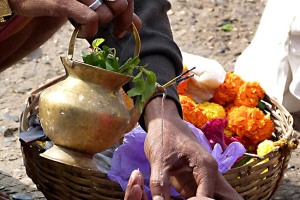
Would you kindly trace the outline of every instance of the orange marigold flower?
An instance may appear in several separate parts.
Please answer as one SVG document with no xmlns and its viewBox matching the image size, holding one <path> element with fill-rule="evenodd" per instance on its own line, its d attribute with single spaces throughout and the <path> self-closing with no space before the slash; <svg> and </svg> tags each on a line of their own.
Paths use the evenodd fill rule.
<svg viewBox="0 0 300 200">
<path fill-rule="evenodd" d="M 177 86 L 177 91 L 179 95 L 183 95 L 187 96 L 193 100 L 194 100 L 192 96 L 192 94 L 188 93 L 188 86 L 190 83 L 189 84 L 190 80 L 191 79 L 187 79 L 185 80 L 180 82 Z M 185 64 L 183 67 L 183 72 L 187 70 L 187 66 Z M 190 73 L 187 73 L 187 74 L 182 77 L 184 77 L 190 75 Z"/>
<path fill-rule="evenodd" d="M 177 85 L 177 91 L 179 95 L 186 95 L 187 93 L 188 87 L 188 83 L 190 79 L 187 79 L 181 82 Z"/>
<path fill-rule="evenodd" d="M 235 103 L 230 103 L 225 106 L 224 107 L 226 114 L 227 115 L 233 108 L 238 107 L 233 104 Z"/>
<path fill-rule="evenodd" d="M 243 105 L 249 107 L 256 107 L 261 99 L 263 99 L 265 95 L 265 92 L 258 82 L 245 82 L 239 89 L 238 93 L 234 101 L 234 104 L 237 106 L 241 106 Z"/>
<path fill-rule="evenodd" d="M 224 108 L 220 105 L 215 103 L 207 102 L 206 102 L 196 105 L 201 108 L 206 116 L 207 116 L 208 120 L 214 119 L 217 118 L 224 118 L 226 117 L 226 113 Z"/>
<path fill-rule="evenodd" d="M 239 76 L 231 72 L 227 72 L 226 77 L 224 83 L 223 83 L 217 88 L 215 93 L 212 99 L 212 102 L 222 105 L 224 105 L 233 101 L 234 101 L 235 98 L 238 92 L 239 88 L 245 81 Z"/>
<path fill-rule="evenodd" d="M 262 111 L 255 107 L 254 108 L 250 108 L 245 106 L 241 106 L 235 108 L 231 110 L 230 111 L 227 116 L 228 118 L 227 130 L 231 131 L 241 137 L 246 137 L 250 139 L 254 144 L 256 144 L 266 139 L 269 139 L 274 131 L 274 124 L 269 115 L 265 115 Z"/>
<path fill-rule="evenodd" d="M 200 129 L 208 120 L 206 116 L 203 112 L 203 110 L 199 107 L 197 105 L 194 101 L 187 96 L 181 95 L 179 95 L 180 101 L 182 107 L 183 115 L 183 119 L 191 123 Z"/>
</svg>

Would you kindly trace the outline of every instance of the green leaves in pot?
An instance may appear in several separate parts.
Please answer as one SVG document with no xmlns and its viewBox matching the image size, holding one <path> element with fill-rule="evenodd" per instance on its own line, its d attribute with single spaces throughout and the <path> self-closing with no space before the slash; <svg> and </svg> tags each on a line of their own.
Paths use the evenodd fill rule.
<svg viewBox="0 0 300 200">
<path fill-rule="evenodd" d="M 98 38 L 100 39 L 95 39 L 92 43 L 92 52 L 88 53 L 82 52 L 82 57 L 84 63 L 122 74 L 129 75 L 133 76 L 135 69 L 138 70 L 137 75 L 133 78 L 132 82 L 134 83 L 134 87 L 127 92 L 128 96 L 136 98 L 136 102 L 139 106 L 140 112 L 142 112 L 143 104 L 147 99 L 151 97 L 154 92 L 155 88 L 156 80 L 156 75 L 151 71 L 146 69 L 146 66 L 139 66 L 140 60 L 138 56 L 128 59 L 124 64 L 120 65 L 119 59 L 116 55 L 116 49 L 103 45 L 101 49 L 100 46 L 105 40 L 102 38 Z"/>
</svg>

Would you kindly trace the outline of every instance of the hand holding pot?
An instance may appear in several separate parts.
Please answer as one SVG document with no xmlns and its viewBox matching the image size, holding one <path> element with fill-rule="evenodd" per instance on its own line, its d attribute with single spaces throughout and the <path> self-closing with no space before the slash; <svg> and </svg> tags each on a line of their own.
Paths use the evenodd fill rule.
<svg viewBox="0 0 300 200">
<path fill-rule="evenodd" d="M 141 22 L 139 18 L 133 13 L 133 0 L 121 0 L 101 3 L 101 1 L 87 0 L 68 0 L 64 1 L 56 0 L 40 0 L 36 1 L 26 0 L 18 1 L 20 0 L 10 0 L 9 4 L 14 14 L 32 17 L 39 17 L 43 16 L 56 17 L 68 19 L 74 19 L 77 23 L 82 25 L 81 30 L 79 36 L 81 37 L 90 38 L 96 35 L 100 26 L 104 24 L 107 24 L 113 21 L 114 25 L 114 29 L 113 34 L 118 37 L 122 37 L 125 31 L 128 30 L 132 22 L 134 22 L 138 28 L 141 26 Z"/>
</svg>

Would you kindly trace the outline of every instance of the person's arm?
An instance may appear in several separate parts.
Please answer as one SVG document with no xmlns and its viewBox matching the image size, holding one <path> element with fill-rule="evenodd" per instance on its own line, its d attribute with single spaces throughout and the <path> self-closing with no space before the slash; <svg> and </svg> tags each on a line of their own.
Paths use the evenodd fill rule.
<svg viewBox="0 0 300 200">
<path fill-rule="evenodd" d="M 80 24 L 79 37 L 89 38 L 93 37 L 97 32 L 99 27 L 104 24 L 110 23 L 114 26 L 113 34 L 118 37 L 122 37 L 124 32 L 130 27 L 133 21 L 139 28 L 142 25 L 139 19 L 133 12 L 133 0 L 120 0 L 113 2 L 108 2 L 106 1 L 100 6 L 94 10 L 88 7 L 95 1 L 93 0 L 83 0 L 79 1 L 75 0 L 58 1 L 48 0 L 42 0 L 38 1 L 26 0 L 21 1 L 17 0 L 9 0 L 8 2 L 13 12 L 13 16 L 22 16 L 31 20 L 25 25 L 12 20 L 17 18 L 12 16 L 10 21 L 6 22 L 5 27 L 0 21 L 0 51 L 1 55 L 0 60 L 0 72 L 9 67 L 40 46 L 50 38 L 68 19 L 72 19 L 78 24 Z"/>
<path fill-rule="evenodd" d="M 142 27 L 139 33 L 141 40 L 141 51 L 139 56 L 141 61 L 141 65 L 147 65 L 147 69 L 151 70 L 156 74 L 158 83 L 162 85 L 177 76 L 182 72 L 182 60 L 181 53 L 176 43 L 174 42 L 167 13 L 171 6 L 169 1 L 163 0 L 135 0 L 135 12 L 142 21 Z M 105 38 L 105 45 L 116 48 L 121 63 L 124 63 L 128 58 L 133 57 L 135 45 L 133 35 L 128 32 L 122 40 L 111 37 L 112 28 L 111 26 L 101 27 L 101 28 L 95 38 Z M 167 98 L 171 99 L 175 102 L 177 115 L 182 116 L 182 112 L 178 97 L 176 90 L 176 85 L 173 85 L 167 88 Z M 144 118 L 140 117 L 140 123 L 145 130 Z M 93 39 L 89 40 L 90 44 L 93 40 Z"/>
<path fill-rule="evenodd" d="M 207 197 L 215 197 L 225 199 L 241 199 L 239 195 L 234 191 L 224 178 L 218 171 L 217 163 L 214 159 L 197 140 L 195 136 L 189 128 L 181 118 L 181 109 L 175 85 L 167 89 L 167 96 L 162 110 L 162 96 L 157 96 L 150 101 L 146 106 L 140 122 L 147 131 L 144 149 L 151 166 L 150 188 L 154 199 L 170 199 L 170 183 L 184 198 L 204 199 Z M 180 74 L 182 69 L 182 63 L 180 50 L 172 38 L 172 34 L 167 14 L 170 4 L 167 0 L 135 0 L 135 12 L 142 19 L 143 26 L 140 32 L 142 46 L 140 57 L 142 64 L 147 64 L 149 69 L 155 72 L 158 79 L 158 83 L 163 84 Z M 125 62 L 128 58 L 133 56 L 134 48 L 134 40 L 132 35 L 128 34 L 121 40 L 110 37 L 111 28 L 107 27 L 101 29 L 97 37 L 105 38 L 105 45 L 116 48 L 119 57 L 121 62 Z"/>
<path fill-rule="evenodd" d="M 152 70 L 156 74 L 157 78 L 157 82 L 162 85 L 166 83 L 175 77 L 179 75 L 182 71 L 182 60 L 181 53 L 177 45 L 174 41 L 167 14 L 167 12 L 171 7 L 170 2 L 163 0 L 158 0 L 150 1 L 136 0 L 135 2 L 137 15 L 142 19 L 143 25 L 141 33 L 142 48 L 141 53 L 141 58 L 142 64 L 148 64 L 148 68 Z M 166 98 L 173 100 L 176 106 L 174 109 L 176 116 L 182 116 L 182 112 L 177 93 L 175 84 L 167 88 L 167 94 Z M 149 122 L 144 121 L 144 117 L 142 116 L 139 121 L 141 126 L 146 130 Z M 151 104 L 151 100 L 149 103 Z"/>
</svg>

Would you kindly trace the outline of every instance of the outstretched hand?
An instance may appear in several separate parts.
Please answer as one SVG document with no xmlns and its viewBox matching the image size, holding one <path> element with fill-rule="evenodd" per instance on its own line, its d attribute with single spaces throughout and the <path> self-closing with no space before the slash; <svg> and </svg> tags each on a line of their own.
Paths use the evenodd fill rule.
<svg viewBox="0 0 300 200">
<path fill-rule="evenodd" d="M 157 97 L 148 104 L 145 110 L 145 120 L 148 132 L 145 142 L 145 153 L 151 165 L 151 171 L 150 186 L 152 195 L 154 199 L 170 199 L 170 185 L 173 185 L 176 190 L 185 198 L 196 199 L 205 199 L 216 198 L 225 200 L 236 199 L 242 199 L 240 195 L 233 189 L 218 170 L 217 162 L 215 160 L 198 141 L 195 136 L 183 120 L 179 117 L 175 103 L 167 98 L 164 103 L 163 124 L 163 134 L 162 129 L 161 97 Z"/>
<path fill-rule="evenodd" d="M 112 22 L 114 26 L 113 34 L 117 37 L 121 38 L 124 34 L 130 27 L 133 21 L 138 28 L 142 27 L 141 26 L 141 22 L 139 18 L 134 14 L 134 7 L 133 0 L 104 1 L 102 5 L 95 10 L 88 7 L 93 4 L 94 0 L 67 0 L 63 1 L 59 0 L 39 0 L 35 1 L 29 0 L 10 0 L 9 3 L 14 13 L 20 15 L 34 17 L 48 16 L 51 17 L 57 17 L 75 20 L 78 24 L 81 24 L 81 29 L 79 33 L 79 37 L 90 38 L 96 35 L 100 26 Z"/>
</svg>

